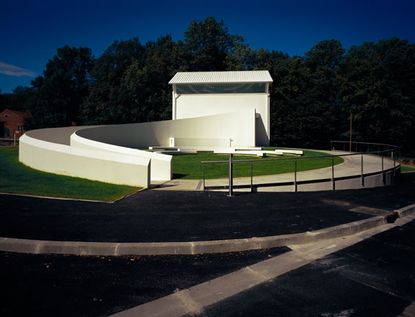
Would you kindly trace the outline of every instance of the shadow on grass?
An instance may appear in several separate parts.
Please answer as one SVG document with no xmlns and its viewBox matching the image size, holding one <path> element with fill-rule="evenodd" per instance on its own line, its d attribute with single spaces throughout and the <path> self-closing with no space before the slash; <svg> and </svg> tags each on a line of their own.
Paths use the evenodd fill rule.
<svg viewBox="0 0 415 317">
<path fill-rule="evenodd" d="M 179 179 L 184 178 L 189 174 L 174 173 L 173 174 L 173 179 Z"/>
</svg>

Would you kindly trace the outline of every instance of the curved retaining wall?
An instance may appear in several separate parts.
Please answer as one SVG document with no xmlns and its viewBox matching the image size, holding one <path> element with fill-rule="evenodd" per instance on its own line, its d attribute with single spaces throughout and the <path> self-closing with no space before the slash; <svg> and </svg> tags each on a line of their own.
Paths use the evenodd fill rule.
<svg viewBox="0 0 415 317">
<path fill-rule="evenodd" d="M 231 138 L 233 147 L 250 147 L 255 146 L 255 110 L 207 116 L 184 119 L 140 123 L 100 126 L 79 130 L 75 133 L 81 137 L 91 140 L 104 143 L 125 147 L 146 149 L 150 146 L 169 146 L 169 142 L 170 138 L 174 138 L 182 143 L 176 146 L 210 146 L 211 148 L 228 146 Z"/>
<path fill-rule="evenodd" d="M 67 145 L 40 140 L 25 134 L 19 139 L 19 160 L 24 164 L 35 169 L 56 174 L 82 178 L 116 184 L 144 187 L 148 187 L 150 182 L 150 159 L 128 155 L 103 151 L 84 149 L 73 147 Z"/>
<path fill-rule="evenodd" d="M 217 147 L 229 146 L 229 141 L 234 146 L 255 146 L 255 111 L 244 111 L 236 113 L 231 113 L 193 118 L 153 122 L 116 125 L 73 127 L 45 129 L 30 131 L 20 138 L 19 151 L 19 160 L 30 167 L 47 172 L 83 178 L 117 184 L 146 187 L 150 185 L 151 180 L 170 180 L 172 175 L 171 156 L 137 149 L 152 146 L 168 146 L 171 138 L 180 141 L 183 145 Z"/>
<path fill-rule="evenodd" d="M 172 176 L 172 156 L 168 155 L 151 152 L 135 149 L 120 146 L 96 141 L 81 137 L 74 132 L 70 137 L 70 143 L 71 147 L 83 149 L 97 150 L 123 154 L 141 158 L 146 158 L 151 160 L 150 175 L 151 180 L 171 180 Z"/>
</svg>

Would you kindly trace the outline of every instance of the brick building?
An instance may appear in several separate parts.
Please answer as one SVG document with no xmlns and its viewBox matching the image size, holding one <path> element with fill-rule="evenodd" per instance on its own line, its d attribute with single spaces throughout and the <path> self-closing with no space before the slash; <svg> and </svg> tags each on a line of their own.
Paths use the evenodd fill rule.
<svg viewBox="0 0 415 317">
<path fill-rule="evenodd" d="M 19 137 L 23 134 L 25 130 L 24 126 L 25 120 L 31 117 L 31 114 L 28 112 L 24 112 L 8 109 L 4 109 L 0 114 L 0 137 L 6 138 L 10 138 Z"/>
</svg>

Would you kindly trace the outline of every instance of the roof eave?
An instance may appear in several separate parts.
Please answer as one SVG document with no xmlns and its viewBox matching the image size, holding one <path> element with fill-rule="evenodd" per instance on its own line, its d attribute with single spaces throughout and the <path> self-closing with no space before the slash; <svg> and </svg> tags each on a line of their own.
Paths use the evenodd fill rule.
<svg viewBox="0 0 415 317">
<path fill-rule="evenodd" d="M 175 82 L 169 81 L 168 85 L 169 84 L 236 84 L 241 83 L 239 84 L 256 83 L 272 83 L 273 81 L 274 80 L 270 80 L 266 81 L 226 81 L 219 82 L 221 81 L 209 82 L 193 82 L 195 81 L 189 82 Z"/>
</svg>

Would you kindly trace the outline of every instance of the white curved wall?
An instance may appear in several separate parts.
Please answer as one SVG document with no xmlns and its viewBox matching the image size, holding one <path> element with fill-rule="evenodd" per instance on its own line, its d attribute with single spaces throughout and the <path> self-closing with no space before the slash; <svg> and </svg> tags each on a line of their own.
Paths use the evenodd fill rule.
<svg viewBox="0 0 415 317">
<path fill-rule="evenodd" d="M 84 129 L 77 131 L 76 134 L 81 137 L 99 142 L 111 144 L 125 147 L 146 149 L 150 146 L 169 146 L 169 140 L 172 137 L 183 143 L 175 146 L 193 146 L 197 149 L 200 145 L 204 146 L 219 147 L 229 146 L 229 139 L 232 139 L 232 147 L 244 147 L 255 146 L 255 110 L 250 110 L 186 119 L 160 121 L 152 122 L 102 126 Z"/>
<path fill-rule="evenodd" d="M 108 152 L 76 148 L 66 145 L 39 140 L 31 137 L 26 134 L 19 139 L 19 160 L 24 164 L 35 169 L 56 174 L 78 177 L 115 184 L 145 187 L 149 187 L 150 165 L 150 159 Z"/>
<path fill-rule="evenodd" d="M 121 184 L 144 187 L 148 187 L 151 180 L 170 180 L 172 175 L 171 156 L 139 150 L 151 146 L 169 146 L 170 138 L 175 138 L 176 146 L 192 146 L 196 148 L 201 148 L 229 147 L 231 139 L 233 147 L 244 147 L 255 146 L 255 110 L 251 110 L 194 118 L 154 122 L 88 127 L 74 127 L 45 129 L 30 131 L 20 138 L 19 149 L 19 161 L 33 168 L 48 172 L 117 184 Z"/>
<path fill-rule="evenodd" d="M 171 180 L 172 174 L 172 165 L 171 167 L 172 156 L 170 155 L 161 154 L 152 152 L 129 148 L 111 144 L 100 142 L 85 138 L 80 136 L 75 132 L 70 137 L 70 144 L 72 147 L 79 148 L 96 150 L 105 151 L 124 154 L 129 155 L 136 157 L 150 159 L 151 161 L 151 170 L 150 177 L 152 181 L 155 180 L 159 181 L 162 180 Z"/>
</svg>

